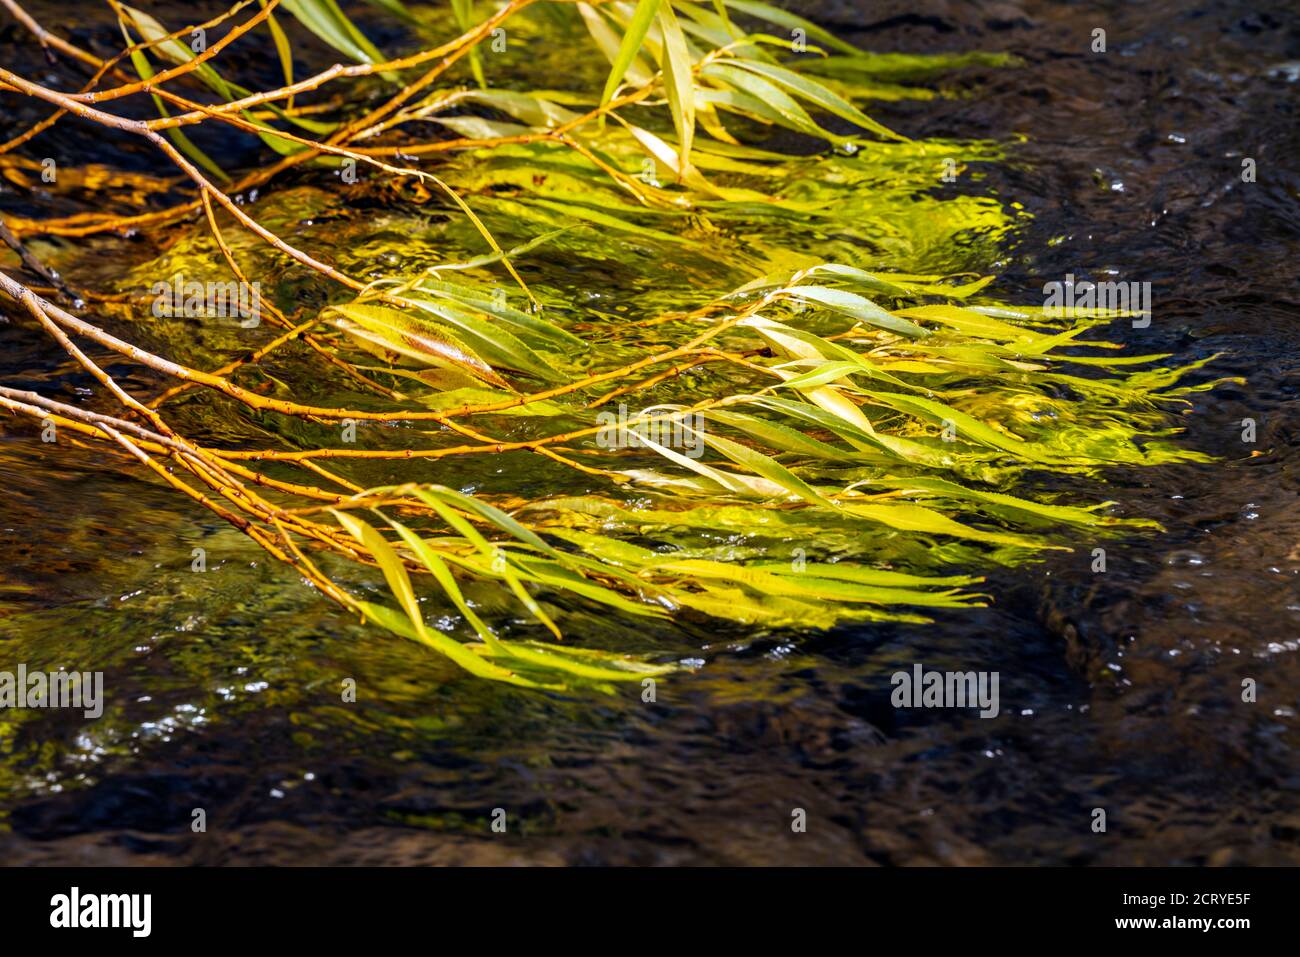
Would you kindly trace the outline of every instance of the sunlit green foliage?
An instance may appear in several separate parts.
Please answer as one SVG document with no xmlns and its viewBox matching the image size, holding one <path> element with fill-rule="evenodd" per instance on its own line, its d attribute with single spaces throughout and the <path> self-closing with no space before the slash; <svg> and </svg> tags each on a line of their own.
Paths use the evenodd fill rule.
<svg viewBox="0 0 1300 957">
<path fill-rule="evenodd" d="M 862 112 L 868 100 L 927 99 L 935 90 L 906 84 L 970 65 L 1010 65 L 999 57 L 927 57 L 864 53 L 789 13 L 752 1 L 541 4 L 520 18 L 518 30 L 553 37 L 563 51 L 504 71 L 485 55 L 467 61 L 461 80 L 402 107 L 391 127 L 432 124 L 452 136 L 503 141 L 444 156 L 436 174 L 476 215 L 430 189 L 383 222 L 339 223 L 329 244 L 371 284 L 354 299 L 337 296 L 319 312 L 340 354 L 389 385 L 414 407 L 442 412 L 515 444 L 498 463 L 506 478 L 487 482 L 449 429 L 407 428 L 373 441 L 439 455 L 380 474 L 364 461 L 330 463 L 366 490 L 331 511 L 362 559 L 380 567 L 394 604 L 355 598 L 354 607 L 377 625 L 439 651 L 476 674 L 538 688 L 639 679 L 670 669 L 563 644 L 560 595 L 629 616 L 705 615 L 763 627 L 822 628 L 850 620 L 926 620 L 925 610 L 985 604 L 978 569 L 1068 546 L 1072 534 L 1149 529 L 1150 521 L 1111 514 L 1108 502 L 1042 501 L 1034 486 L 1043 471 L 1099 481 L 1107 468 L 1204 460 L 1175 442 L 1174 416 L 1192 389 L 1162 355 L 1131 355 L 1103 337 L 1112 314 L 1058 318 L 997 300 L 985 271 L 1019 215 L 987 197 L 934 193 L 946 159 L 960 168 L 1001 158 L 995 144 L 909 140 Z M 282 4 L 331 47 L 365 63 L 378 55 L 330 2 Z M 464 578 L 494 581 L 511 594 L 531 624 L 484 620 L 461 591 Z M 258 214 L 271 227 L 325 211 L 338 200 L 302 190 L 266 200 Z M 183 241 L 137 274 L 217 271 L 211 242 Z M 582 41 L 606 57 L 599 70 L 574 68 L 541 89 L 550 68 Z M 456 609 L 460 630 L 434 628 L 421 606 L 416 584 Z M 288 451 L 314 448 L 309 436 L 265 422 Z M 649 422 L 668 423 L 689 450 L 644 435 Z M 611 441 L 605 413 L 622 402 L 635 409 Z M 460 29 L 483 18 L 472 3 L 454 4 Z M 269 259 L 286 303 L 294 289 Z M 804 31 L 806 50 L 790 52 L 791 31 Z M 608 103 L 617 107 L 598 121 L 582 117 Z M 543 628 L 548 641 L 506 637 Z M 482 251 L 484 230 L 507 251 Z M 637 369 L 637 360 L 666 352 L 670 358 Z M 417 29 L 434 30 L 430 19 L 415 10 Z"/>
</svg>

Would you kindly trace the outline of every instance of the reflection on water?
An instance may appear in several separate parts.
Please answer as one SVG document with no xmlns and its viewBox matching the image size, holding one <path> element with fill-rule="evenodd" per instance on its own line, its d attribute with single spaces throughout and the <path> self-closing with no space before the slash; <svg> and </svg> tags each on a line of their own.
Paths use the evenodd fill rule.
<svg viewBox="0 0 1300 957">
<path fill-rule="evenodd" d="M 1213 374 L 1246 376 L 1249 383 L 1194 396 L 1184 441 L 1221 457 L 1220 463 L 1112 473 L 1104 488 L 1070 488 L 1163 523 L 1166 532 L 1107 543 L 1107 572 L 1093 575 L 1089 547 L 990 576 L 994 608 L 938 616 L 934 626 L 870 625 L 808 635 L 622 622 L 575 605 L 567 629 L 617 651 L 655 647 L 704 666 L 659 687 L 657 700 L 543 696 L 480 682 L 410 645 L 361 628 L 242 536 L 158 486 L 98 469 L 104 454 L 62 446 L 33 453 L 30 429 L 6 429 L 0 441 L 1 662 L 105 672 L 106 717 L 87 723 L 75 712 L 0 711 L 0 846 L 7 861 L 435 863 L 1293 863 L 1300 862 L 1296 712 L 1300 673 L 1296 405 L 1300 326 L 1295 290 L 1300 179 L 1294 111 L 1300 31 L 1281 9 L 1235 2 L 958 5 L 824 2 L 811 9 L 865 47 L 883 50 L 1010 50 L 1026 62 L 1016 70 L 971 69 L 953 81 L 971 97 L 877 105 L 880 119 L 911 134 L 1014 142 L 1008 162 L 980 164 L 981 180 L 951 188 L 1033 216 L 1000 253 L 992 242 L 954 253 L 883 241 L 879 254 L 928 270 L 998 270 L 1005 299 L 1034 302 L 1045 282 L 1084 272 L 1153 283 L 1152 326 L 1114 331 L 1142 352 L 1171 352 L 1183 363 L 1218 353 Z M 998 671 L 1000 717 L 890 707 L 890 674 L 921 662 L 929 669 Z M 83 386 L 32 328 L 1 324 L 0 371 L 28 387 Z M 240 439 L 244 427 L 193 402 L 180 406 L 213 436 Z M 107 281 L 158 252 L 125 245 L 117 258 L 86 265 Z M 622 303 L 650 312 L 662 293 L 650 284 Z M 510 832 L 494 836 L 487 825 L 495 807 L 507 809 Z M 193 361 L 216 356 L 223 342 L 194 340 Z M 1096 26 L 1107 29 L 1109 53 L 1088 50 Z M 808 811 L 807 833 L 790 832 L 791 809 Z M 363 263 L 364 244 L 324 251 Z M 1242 158 L 1257 160 L 1257 182 L 1240 181 Z M 207 834 L 191 832 L 193 809 L 207 810 Z M 1091 832 L 1096 807 L 1107 809 L 1108 833 Z M 387 226 L 368 213 L 358 223 L 376 237 Z M 205 549 L 208 572 L 191 572 L 193 549 Z M 344 680 L 356 681 L 357 703 L 340 703 Z M 1245 418 L 1257 421 L 1257 442 L 1241 442 Z M 701 264 L 698 282 L 731 285 Z M 1257 683 L 1257 701 L 1242 702 L 1243 679 Z M 286 217 L 301 192 L 278 198 Z M 565 289 L 559 256 L 549 280 Z"/>
</svg>

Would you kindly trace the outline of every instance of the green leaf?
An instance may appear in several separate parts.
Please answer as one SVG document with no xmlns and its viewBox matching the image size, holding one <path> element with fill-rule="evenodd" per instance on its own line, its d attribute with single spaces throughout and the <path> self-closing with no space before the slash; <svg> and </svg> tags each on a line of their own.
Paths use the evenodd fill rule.
<svg viewBox="0 0 1300 957">
<path fill-rule="evenodd" d="M 361 63 L 374 64 L 384 62 L 384 56 L 355 26 L 340 9 L 335 0 L 282 0 L 281 6 L 292 14 L 309 30 L 334 49 Z M 390 71 L 382 74 L 390 83 L 400 79 L 396 73 Z"/>
<path fill-rule="evenodd" d="M 641 46 L 663 0 L 639 0 L 624 34 L 623 39 L 600 99 L 601 106 L 611 101 L 615 92 L 632 64 Z"/>
<path fill-rule="evenodd" d="M 821 459 L 838 460 L 852 459 L 852 454 L 816 439 L 783 424 L 733 411 L 714 410 L 704 413 L 707 419 L 726 424 L 745 432 L 774 448 Z"/>
<path fill-rule="evenodd" d="M 612 66 L 618 61 L 622 39 L 605 14 L 588 3 L 579 2 L 575 5 L 590 34 L 602 53 Z M 652 78 L 652 74 L 641 65 L 640 58 L 634 54 L 623 75 L 636 85 L 648 83 Z"/>
<path fill-rule="evenodd" d="M 209 156 L 200 149 L 177 127 L 169 127 L 164 131 L 178 149 L 224 185 L 233 181 Z M 154 73 L 147 59 L 141 51 L 133 50 L 130 55 L 134 67 L 141 78 L 147 81 L 153 77 Z M 161 98 L 153 93 L 152 98 L 161 116 L 166 117 L 170 114 Z"/>
<path fill-rule="evenodd" d="M 488 564 L 480 569 L 486 574 L 503 579 L 522 604 L 558 638 L 562 636 L 558 627 L 526 589 L 511 567 L 504 551 L 491 545 L 462 517 L 453 511 L 431 489 L 418 489 L 415 494 L 438 513 L 451 526 L 475 545 Z"/>
<path fill-rule="evenodd" d="M 426 279 L 419 282 L 413 289 L 439 296 L 444 296 L 477 310 L 488 314 L 514 327 L 519 334 L 532 337 L 567 349 L 588 350 L 588 343 L 554 324 L 511 306 L 502 297 L 471 286 L 440 280 Z M 518 255 L 519 250 L 514 250 L 511 255 Z"/>
<path fill-rule="evenodd" d="M 418 298 L 406 299 L 439 321 L 440 326 L 455 329 L 457 338 L 494 367 L 511 369 L 527 373 L 545 381 L 554 383 L 564 381 L 565 376 L 554 368 L 554 362 L 546 360 L 504 328 L 481 318 L 445 300 L 441 302 Z"/>
<path fill-rule="evenodd" d="M 281 66 L 283 78 L 286 86 L 293 84 L 294 72 L 292 52 L 288 38 L 272 12 L 267 19 L 267 25 L 273 40 Z M 265 7 L 267 0 L 259 0 L 260 6 Z M 289 105 L 292 106 L 292 96 L 289 101 Z"/>
<path fill-rule="evenodd" d="M 417 319 L 396 309 L 364 303 L 352 303 L 328 307 L 327 311 L 343 317 L 334 324 L 359 341 L 374 347 L 382 353 L 390 353 L 428 364 L 444 363 L 464 370 L 491 384 L 509 388 L 508 384 L 478 355 L 445 327 Z"/>
<path fill-rule="evenodd" d="M 787 11 L 756 0 L 723 0 L 727 6 L 754 17 L 791 29 L 803 29 L 808 37 L 848 54 L 862 54 L 859 49 L 840 39 L 828 31 L 805 19 Z"/>
<path fill-rule="evenodd" d="M 428 542 L 422 539 L 411 530 L 395 520 L 385 516 L 386 521 L 394 528 L 415 556 L 422 562 L 478 635 L 490 646 L 500 650 L 500 644 L 496 636 L 470 607 L 453 575 L 447 565 Z"/>
<path fill-rule="evenodd" d="M 747 468 L 779 486 L 792 496 L 811 503 L 834 509 L 836 505 L 789 470 L 764 454 L 726 438 L 709 432 L 700 435 L 706 444 L 720 452 L 732 461 Z"/>
<path fill-rule="evenodd" d="M 409 620 L 414 632 L 415 639 L 441 652 L 472 674 L 536 688 L 537 684 L 484 661 L 459 642 L 427 626 L 419 609 L 408 574 L 398 555 L 374 528 L 358 518 L 340 510 L 330 510 L 335 518 L 376 560 L 390 588 Z M 357 602 L 363 611 L 374 608 L 369 603 Z M 392 618 L 381 614 L 374 619 L 379 623 Z"/>
<path fill-rule="evenodd" d="M 402 19 L 411 24 L 416 24 L 419 22 L 406 6 L 399 0 L 366 0 L 370 4 L 386 11 Z"/>
<path fill-rule="evenodd" d="M 883 309 L 864 297 L 844 290 L 816 286 L 799 285 L 786 288 L 785 294 L 819 304 L 874 326 L 915 338 L 922 338 L 930 334 L 926 330 Z"/>
<path fill-rule="evenodd" d="M 722 81 L 748 95 L 763 110 L 779 118 L 788 127 L 837 142 L 843 142 L 845 138 L 829 134 L 816 124 L 806 110 L 777 85 L 738 66 L 741 60 L 713 61 L 701 68 L 700 76 Z"/>
<path fill-rule="evenodd" d="M 690 158 L 695 126 L 695 102 L 692 63 L 685 38 L 669 2 L 665 0 L 659 6 L 658 21 L 664 36 L 664 48 L 663 69 L 664 85 L 678 138 L 682 168 L 679 172 L 679 179 L 685 177 L 690 169 Z"/>
<path fill-rule="evenodd" d="M 824 86 L 783 67 L 746 59 L 733 59 L 728 62 L 765 77 L 804 99 L 829 112 L 888 139 L 905 141 L 906 137 L 900 136 L 869 117 L 854 106 Z"/>
<path fill-rule="evenodd" d="M 451 0 L 451 7 L 459 28 L 463 32 L 468 32 L 474 24 L 474 5 L 473 0 Z M 469 56 L 472 74 L 480 88 L 486 88 L 487 84 L 484 72 L 481 52 L 477 44 L 470 49 Z"/>
</svg>

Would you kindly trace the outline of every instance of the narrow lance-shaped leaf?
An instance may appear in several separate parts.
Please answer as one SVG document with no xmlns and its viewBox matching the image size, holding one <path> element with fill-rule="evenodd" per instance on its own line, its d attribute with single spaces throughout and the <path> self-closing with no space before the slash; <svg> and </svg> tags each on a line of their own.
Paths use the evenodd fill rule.
<svg viewBox="0 0 1300 957">
<path fill-rule="evenodd" d="M 695 111 L 694 80 L 688 47 L 679 24 L 668 0 L 660 4 L 658 20 L 664 36 L 664 55 L 663 68 L 664 84 L 680 146 L 681 168 L 678 172 L 679 181 L 690 171 L 690 157 L 695 125 Z"/>
<path fill-rule="evenodd" d="M 417 490 L 417 496 L 436 511 L 451 526 L 475 545 L 490 564 L 492 574 L 503 578 L 512 591 L 524 606 L 558 638 L 562 637 L 559 628 L 522 584 L 518 577 L 511 569 L 505 552 L 486 541 L 470 523 L 451 509 L 435 495 L 427 490 Z"/>
<path fill-rule="evenodd" d="M 451 0 L 453 14 L 461 31 L 468 32 L 474 24 L 474 5 L 473 0 Z M 479 87 L 485 89 L 487 85 L 483 67 L 482 55 L 478 45 L 474 45 L 469 52 L 471 71 Z"/>
<path fill-rule="evenodd" d="M 662 0 L 639 0 L 627 27 L 621 44 L 602 93 L 600 102 L 602 106 L 609 102 L 638 53 Z"/>
<path fill-rule="evenodd" d="M 363 303 L 333 305 L 329 310 L 343 318 L 334 323 L 358 340 L 371 345 L 381 352 L 391 353 L 426 363 L 443 362 L 462 369 L 494 385 L 509 388 L 508 384 L 475 352 L 455 337 L 444 327 L 419 320 L 395 309 Z"/>
<path fill-rule="evenodd" d="M 267 19 L 267 27 L 271 34 L 281 66 L 282 72 L 286 86 L 293 84 L 294 71 L 291 47 L 287 36 L 272 12 Z M 292 109 L 294 104 L 294 96 L 290 95 L 287 99 L 285 105 L 287 109 Z M 265 7 L 267 0 L 259 0 L 260 6 Z"/>
<path fill-rule="evenodd" d="M 386 520 L 398 533 L 417 558 L 422 562 L 478 635 L 490 646 L 502 650 L 499 640 L 469 605 L 448 566 L 430 545 L 405 525 L 385 516 Z"/>
<path fill-rule="evenodd" d="M 362 63 L 376 64 L 384 61 L 384 57 L 339 8 L 335 0 L 282 0 L 281 6 L 298 19 L 307 29 L 336 50 Z M 396 73 L 388 71 L 382 74 L 391 83 L 399 78 Z"/>
<path fill-rule="evenodd" d="M 862 51 L 808 20 L 790 12 L 756 0 L 721 0 L 728 6 L 754 17 L 791 29 L 803 29 L 807 36 L 847 54 L 861 54 Z"/>
<path fill-rule="evenodd" d="M 165 132 L 169 139 L 187 156 L 223 184 L 229 184 L 231 179 L 211 158 L 199 148 L 178 127 L 169 127 Z M 140 50 L 133 50 L 130 55 L 131 61 L 139 76 L 146 81 L 154 77 L 154 72 L 145 55 Z M 153 93 L 152 98 L 161 116 L 166 117 L 170 114 L 161 98 Z"/>
<path fill-rule="evenodd" d="M 533 687 L 537 685 L 497 666 L 484 661 L 459 642 L 427 626 L 420 611 L 409 576 L 399 556 L 375 529 L 360 519 L 341 510 L 330 510 L 337 520 L 376 560 L 388 584 L 411 623 L 419 640 L 441 652 L 473 674 Z"/>
<path fill-rule="evenodd" d="M 845 119 L 888 139 L 897 140 L 907 140 L 869 117 L 844 99 L 821 84 L 783 67 L 746 59 L 732 59 L 731 62 L 744 69 L 770 79 L 804 99 L 835 115 Z"/>
</svg>

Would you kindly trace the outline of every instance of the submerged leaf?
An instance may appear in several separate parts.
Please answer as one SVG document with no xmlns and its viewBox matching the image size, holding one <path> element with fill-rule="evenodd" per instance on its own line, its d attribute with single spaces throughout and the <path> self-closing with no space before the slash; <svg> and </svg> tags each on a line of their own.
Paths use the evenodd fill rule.
<svg viewBox="0 0 1300 957">
<path fill-rule="evenodd" d="M 418 319 L 396 309 L 364 303 L 350 303 L 330 307 L 330 311 L 341 317 L 334 322 L 342 330 L 382 354 L 391 354 L 426 363 L 445 363 L 464 370 L 488 383 L 508 388 L 508 384 L 478 355 L 445 326 Z"/>
</svg>

